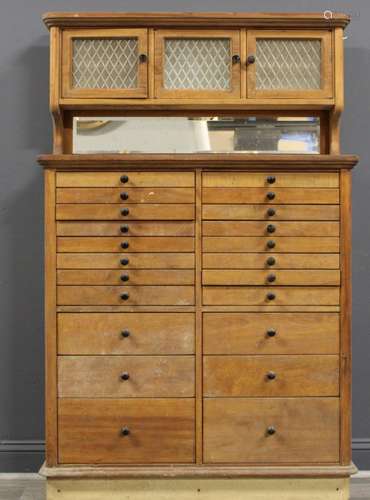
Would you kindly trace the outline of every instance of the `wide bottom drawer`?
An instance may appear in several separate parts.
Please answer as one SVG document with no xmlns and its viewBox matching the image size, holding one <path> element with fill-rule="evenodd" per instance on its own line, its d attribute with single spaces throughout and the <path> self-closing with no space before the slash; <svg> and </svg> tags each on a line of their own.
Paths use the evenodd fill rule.
<svg viewBox="0 0 370 500">
<path fill-rule="evenodd" d="M 116 399 L 112 400 L 86 399 L 60 399 L 58 405 L 58 421 L 59 463 L 80 464 L 88 464 L 183 463 L 192 463 L 194 459 L 194 401 L 178 399 L 144 399 L 138 400 Z"/>
<path fill-rule="evenodd" d="M 204 462 L 209 463 L 256 463 L 260 464 L 305 463 L 336 463 L 339 459 L 339 398 L 279 398 L 275 399 L 243 398 L 229 399 L 220 398 L 204 400 Z"/>
</svg>

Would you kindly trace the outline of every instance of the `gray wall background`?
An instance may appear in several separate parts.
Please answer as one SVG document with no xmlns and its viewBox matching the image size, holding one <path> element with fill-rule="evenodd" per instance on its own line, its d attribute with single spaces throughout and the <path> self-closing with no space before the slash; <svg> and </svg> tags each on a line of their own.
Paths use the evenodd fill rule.
<svg viewBox="0 0 370 500">
<path fill-rule="evenodd" d="M 48 34 L 40 19 L 42 12 L 57 10 L 82 11 L 235 11 L 255 12 L 322 11 L 329 9 L 351 14 L 352 20 L 346 33 L 348 38 L 345 42 L 345 80 L 346 96 L 342 130 L 342 151 L 360 155 L 361 161 L 354 173 L 353 198 L 353 383 L 353 444 L 355 461 L 361 469 L 370 469 L 370 226 L 369 221 L 370 205 L 370 148 L 369 131 L 370 109 L 370 0 L 364 0 L 309 0 L 187 0 L 0 0 L 0 213 L 0 472 L 37 470 L 43 461 L 43 440 L 44 436 L 43 413 L 43 374 L 43 193 L 41 169 L 36 162 L 37 154 L 51 152 L 51 123 L 48 111 Z"/>
</svg>

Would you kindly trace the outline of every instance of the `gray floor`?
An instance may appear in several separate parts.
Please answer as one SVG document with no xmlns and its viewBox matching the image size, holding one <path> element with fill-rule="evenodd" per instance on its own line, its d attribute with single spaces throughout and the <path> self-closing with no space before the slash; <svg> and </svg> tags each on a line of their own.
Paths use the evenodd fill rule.
<svg viewBox="0 0 370 500">
<path fill-rule="evenodd" d="M 28 478 L 25 478 L 25 475 L 18 477 L 10 478 L 11 475 L 0 475 L 0 500 L 45 500 L 45 481 L 35 475 L 30 474 Z M 361 478 L 352 480 L 351 493 L 351 500 L 370 500 L 370 476 L 369 479 L 365 479 Z"/>
</svg>

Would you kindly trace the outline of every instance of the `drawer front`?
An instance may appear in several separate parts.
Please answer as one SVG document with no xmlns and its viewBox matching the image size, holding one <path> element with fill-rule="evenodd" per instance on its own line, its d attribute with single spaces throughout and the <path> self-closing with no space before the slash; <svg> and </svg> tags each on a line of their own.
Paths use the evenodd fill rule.
<svg viewBox="0 0 370 500">
<path fill-rule="evenodd" d="M 332 221 L 339 220 L 339 205 L 276 205 L 270 206 L 265 204 L 237 205 L 211 205 L 205 204 L 202 208 L 202 213 L 203 219 L 214 220 L 267 220 L 271 221 L 278 220 L 288 220 L 295 221 L 300 220 L 315 221 L 313 220 Z"/>
<path fill-rule="evenodd" d="M 339 189 L 311 188 L 280 188 L 274 189 L 274 187 L 259 188 L 237 187 L 223 187 L 207 188 L 202 189 L 202 202 L 208 204 L 257 204 L 261 203 L 304 204 L 335 204 L 339 203 Z"/>
<path fill-rule="evenodd" d="M 194 270 L 127 270 L 123 271 L 109 270 L 100 270 L 92 269 L 90 270 L 57 270 L 57 284 L 62 285 L 119 285 L 126 284 L 131 286 L 134 285 L 194 285 Z"/>
<path fill-rule="evenodd" d="M 258 463 L 262 464 L 323 463 L 337 463 L 339 459 L 339 400 L 335 398 L 259 399 L 209 399 L 204 401 L 204 459 L 206 463 Z"/>
<path fill-rule="evenodd" d="M 139 397 L 194 397 L 194 356 L 59 356 L 58 361 L 58 397 L 104 398 Z"/>
<path fill-rule="evenodd" d="M 202 257 L 203 269 L 296 269 L 339 269 L 339 254 L 277 254 L 251 253 L 204 253 Z"/>
<path fill-rule="evenodd" d="M 203 354 L 339 354 L 339 314 L 335 313 L 306 313 L 203 313 Z"/>
<path fill-rule="evenodd" d="M 195 231 L 193 222 L 158 222 L 154 221 L 148 222 L 111 222 L 93 222 L 86 221 L 82 222 L 57 222 L 57 236 L 122 236 L 175 236 L 179 237 L 188 236 L 194 236 Z"/>
<path fill-rule="evenodd" d="M 150 220 L 190 220 L 194 219 L 195 211 L 194 205 L 188 204 L 133 204 L 125 206 L 121 205 L 99 204 L 60 204 L 56 206 L 56 216 L 57 220 L 133 220 L 137 219 Z"/>
<path fill-rule="evenodd" d="M 97 204 L 106 203 L 112 204 L 117 203 L 124 204 L 139 203 L 194 203 L 194 188 L 165 188 L 161 187 L 147 188 L 125 188 L 123 185 L 122 188 L 57 188 L 56 195 L 56 202 L 60 204 L 69 203 L 93 203 Z"/>
<path fill-rule="evenodd" d="M 286 285 L 303 286 L 307 285 L 316 286 L 340 286 L 340 270 L 282 270 L 274 271 L 242 270 L 238 269 L 234 270 L 204 270 L 202 273 L 202 281 L 204 285 L 239 285 L 282 286 Z"/>
<path fill-rule="evenodd" d="M 60 269 L 167 269 L 193 269 L 195 262 L 193 253 L 123 253 L 119 254 L 109 253 L 59 253 L 57 256 L 57 268 Z"/>
<path fill-rule="evenodd" d="M 193 172 L 130 172 L 125 171 L 119 172 L 92 172 L 56 172 L 56 187 L 69 187 L 73 188 L 84 187 L 120 187 L 125 189 L 131 187 L 194 187 L 195 183 L 195 177 Z"/>
<path fill-rule="evenodd" d="M 274 222 L 250 221 L 204 221 L 202 225 L 202 234 L 205 236 L 269 236 L 307 237 L 305 236 L 335 237 L 339 237 L 339 222 L 330 222 L 326 221 L 318 222 L 288 222 L 284 221 Z"/>
<path fill-rule="evenodd" d="M 305 305 L 339 305 L 339 287 L 333 287 L 275 287 L 270 290 L 264 287 L 229 287 L 203 287 L 203 305 L 258 305 L 263 306 L 274 305 Z"/>
<path fill-rule="evenodd" d="M 60 252 L 115 252 L 122 252 L 127 249 L 127 253 L 136 252 L 193 252 L 195 247 L 194 238 L 190 237 L 130 237 L 122 236 L 121 238 L 117 237 L 57 237 L 57 251 Z"/>
<path fill-rule="evenodd" d="M 195 407 L 193 399 L 153 399 L 145 400 L 115 399 L 111 400 L 87 399 L 60 399 L 58 405 L 58 433 L 59 463 L 80 464 L 190 463 L 194 461 Z M 123 428 L 128 428 L 129 435 L 122 434 Z"/>
<path fill-rule="evenodd" d="M 103 355 L 107 354 L 118 355 L 132 355 L 151 354 L 155 355 L 186 354 L 194 354 L 195 346 L 195 319 L 193 313 L 152 313 L 58 313 L 58 353 L 66 355 Z"/>
<path fill-rule="evenodd" d="M 203 252 L 265 252 L 269 251 L 274 253 L 285 252 L 297 253 L 301 252 L 306 253 L 334 253 L 339 252 L 339 238 L 335 237 L 277 237 L 273 236 L 269 237 L 264 236 L 258 237 L 203 237 Z"/>
<path fill-rule="evenodd" d="M 339 396 L 339 357 L 335 355 L 301 355 L 245 356 L 213 355 L 203 357 L 204 383 L 204 397 L 287 397 L 310 396 Z"/>
<path fill-rule="evenodd" d="M 207 172 L 202 175 L 203 182 L 202 183 L 205 188 L 212 187 L 234 187 L 238 188 L 243 187 L 268 187 L 272 190 L 279 187 L 298 188 L 339 188 L 339 173 L 323 172 L 303 173 L 299 172 L 281 173 L 246 172 Z"/>
<path fill-rule="evenodd" d="M 57 288 L 57 304 L 60 305 L 194 305 L 194 286 L 90 286 L 63 286 L 59 285 Z"/>
</svg>

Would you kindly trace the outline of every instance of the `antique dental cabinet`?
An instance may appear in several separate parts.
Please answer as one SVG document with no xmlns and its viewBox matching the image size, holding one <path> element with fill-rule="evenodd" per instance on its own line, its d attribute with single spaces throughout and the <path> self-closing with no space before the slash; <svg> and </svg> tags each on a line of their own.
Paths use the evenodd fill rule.
<svg viewBox="0 0 370 500">
<path fill-rule="evenodd" d="M 50 108 L 53 119 L 53 152 L 39 157 L 45 176 L 46 462 L 41 471 L 47 478 L 47 500 L 220 500 L 348 500 L 348 478 L 356 471 L 351 459 L 351 171 L 358 158 L 340 153 L 340 119 L 343 108 L 343 30 L 350 20 L 345 14 L 125 13 L 47 13 L 43 19 L 50 32 Z"/>
</svg>

